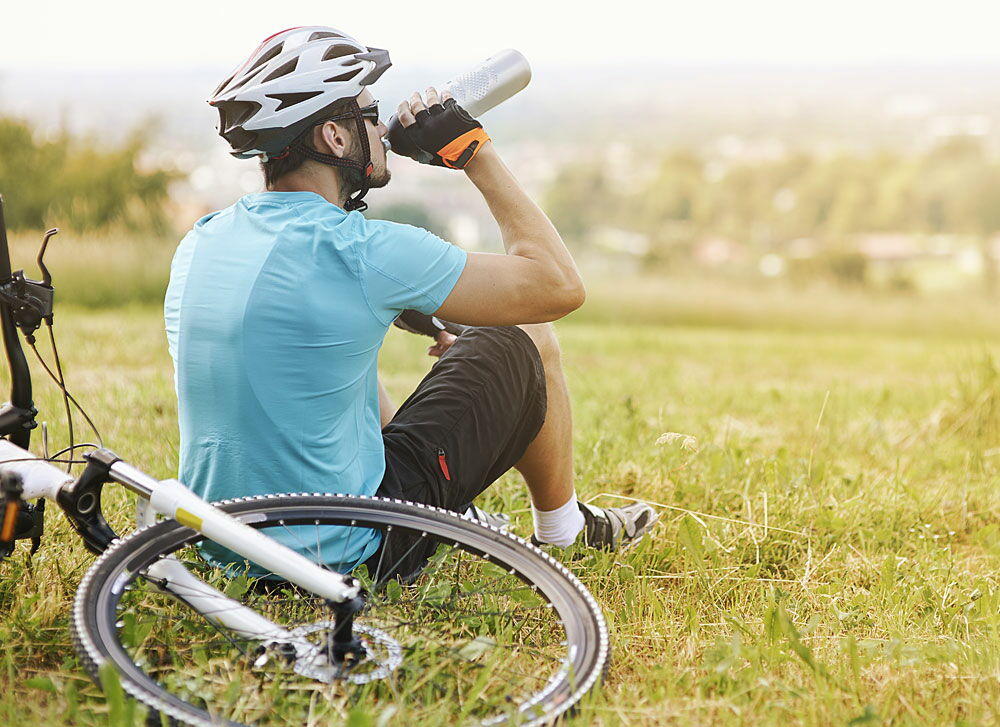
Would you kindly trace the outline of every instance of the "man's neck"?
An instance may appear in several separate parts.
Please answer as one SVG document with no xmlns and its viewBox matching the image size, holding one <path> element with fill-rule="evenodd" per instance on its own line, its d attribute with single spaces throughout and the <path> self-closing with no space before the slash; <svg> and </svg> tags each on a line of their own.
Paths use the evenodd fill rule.
<svg viewBox="0 0 1000 727">
<path fill-rule="evenodd" d="M 336 174 L 327 174 L 325 169 L 316 174 L 306 170 L 297 170 L 283 176 L 267 187 L 267 191 L 282 192 L 298 192 L 303 191 L 316 193 L 334 205 L 343 208 L 346 200 L 342 194 Z"/>
</svg>

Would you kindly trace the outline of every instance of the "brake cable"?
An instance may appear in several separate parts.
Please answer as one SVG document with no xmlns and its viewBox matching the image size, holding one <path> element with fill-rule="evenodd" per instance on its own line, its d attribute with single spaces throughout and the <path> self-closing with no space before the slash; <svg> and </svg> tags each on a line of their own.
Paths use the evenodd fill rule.
<svg viewBox="0 0 1000 727">
<path fill-rule="evenodd" d="M 53 290 L 50 273 L 43 259 L 51 237 L 59 232 L 55 227 L 46 232 L 36 260 L 43 277 L 38 281 L 28 279 L 22 270 L 10 273 L 10 279 L 0 285 L 0 302 L 5 303 L 13 323 L 21 331 L 40 364 L 62 394 L 67 420 L 69 446 L 50 457 L 46 456 L 45 461 L 65 463 L 67 473 L 71 472 L 73 464 L 82 463 L 70 456 L 66 459 L 57 459 L 60 455 L 91 444 L 76 444 L 72 408 L 79 411 L 103 447 L 103 438 L 92 419 L 67 388 L 54 333 L 53 320 Z M 30 537 L 31 543 L 29 558 L 39 549 L 43 530 L 45 499 L 41 497 L 35 505 L 20 502 L 19 508 L 28 519 L 30 527 L 20 536 L 5 531 L 13 530 L 14 522 L 10 517 L 4 517 L 3 540 L 10 545 L 0 550 L 0 560 L 9 553 L 15 539 Z M 47 328 L 54 359 L 55 372 L 38 350 L 35 333 L 44 321 Z M 15 411 L 27 428 L 35 426 L 36 409 L 30 404 L 30 392 L 28 408 Z M 15 483 L 3 481 L 3 499 L 10 505 L 11 497 L 20 500 Z M 3 244 L 4 257 L 7 261 L 6 269 L 10 271 L 2 209 L 0 205 L 0 240 Z M 22 354 L 20 359 L 24 375 L 31 377 Z M 13 538 L 5 537 L 13 534 Z"/>
</svg>

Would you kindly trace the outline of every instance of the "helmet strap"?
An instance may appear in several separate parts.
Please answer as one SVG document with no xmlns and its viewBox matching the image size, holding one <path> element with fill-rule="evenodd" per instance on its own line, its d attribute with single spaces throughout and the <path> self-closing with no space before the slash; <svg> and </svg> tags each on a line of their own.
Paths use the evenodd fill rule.
<svg viewBox="0 0 1000 727">
<path fill-rule="evenodd" d="M 360 142 L 362 149 L 362 160 L 357 160 L 344 158 L 320 152 L 312 148 L 302 140 L 295 142 L 296 148 L 307 157 L 315 161 L 328 165 L 358 169 L 363 172 L 362 186 L 354 195 L 347 198 L 344 207 L 346 211 L 364 211 L 369 206 L 362 199 L 370 189 L 370 178 L 373 171 L 373 164 L 371 158 L 371 151 L 365 121 L 356 99 L 352 99 L 350 110 L 355 119 Z"/>
</svg>

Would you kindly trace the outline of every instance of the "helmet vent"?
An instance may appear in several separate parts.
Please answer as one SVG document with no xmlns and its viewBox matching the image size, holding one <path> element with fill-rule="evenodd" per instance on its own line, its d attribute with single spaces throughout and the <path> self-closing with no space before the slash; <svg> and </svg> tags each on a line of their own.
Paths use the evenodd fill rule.
<svg viewBox="0 0 1000 727">
<path fill-rule="evenodd" d="M 259 65 L 256 69 L 244 74 L 242 79 L 228 90 L 229 93 L 233 93 L 245 87 L 259 75 L 265 68 Z"/>
<path fill-rule="evenodd" d="M 280 111 L 286 108 L 308 100 L 322 94 L 322 91 L 316 91 L 312 92 L 287 93 L 277 94 L 267 94 L 267 97 L 273 99 L 280 101 L 279 106 L 274 111 Z"/>
<path fill-rule="evenodd" d="M 360 67 L 347 72 L 330 78 L 325 79 L 324 83 L 340 82 L 347 81 L 352 79 L 359 74 L 362 70 Z"/>
<path fill-rule="evenodd" d="M 247 73 L 254 70 L 273 59 L 281 53 L 284 45 L 284 43 L 280 43 L 257 59 L 255 63 L 247 69 Z"/>
<path fill-rule="evenodd" d="M 265 78 L 263 80 L 265 83 L 292 73 L 296 68 L 299 59 L 296 57 L 276 69 Z"/>
<path fill-rule="evenodd" d="M 224 88 L 235 78 L 235 74 L 233 74 L 216 87 L 212 94 L 213 97 L 218 95 L 222 90 Z"/>
<path fill-rule="evenodd" d="M 225 108 L 228 117 L 227 120 L 230 127 L 242 124 L 260 110 L 261 104 L 251 101 L 232 101 L 225 104 Z"/>
<path fill-rule="evenodd" d="M 309 36 L 308 41 L 312 41 L 325 38 L 344 38 L 345 36 L 337 33 L 326 31 L 322 31 L 318 32 L 315 32 Z"/>
<path fill-rule="evenodd" d="M 220 127 L 223 131 L 228 132 L 233 129 L 239 127 L 261 109 L 261 104 L 253 101 L 241 101 L 232 100 L 219 103 L 217 107 L 220 117 Z"/>
<path fill-rule="evenodd" d="M 359 49 L 353 46 L 341 44 L 337 44 L 329 47 L 323 55 L 322 60 L 325 61 L 344 56 L 351 55 L 358 53 Z"/>
</svg>

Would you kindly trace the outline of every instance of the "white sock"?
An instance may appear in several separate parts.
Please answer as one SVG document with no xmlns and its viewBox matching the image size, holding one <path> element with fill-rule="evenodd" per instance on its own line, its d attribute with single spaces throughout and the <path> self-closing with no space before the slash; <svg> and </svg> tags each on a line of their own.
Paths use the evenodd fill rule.
<svg viewBox="0 0 1000 727">
<path fill-rule="evenodd" d="M 543 511 L 536 509 L 532 504 L 532 510 L 535 536 L 539 541 L 561 547 L 570 546 L 584 527 L 585 521 L 577 502 L 575 492 L 564 505 L 549 511 Z"/>
</svg>

